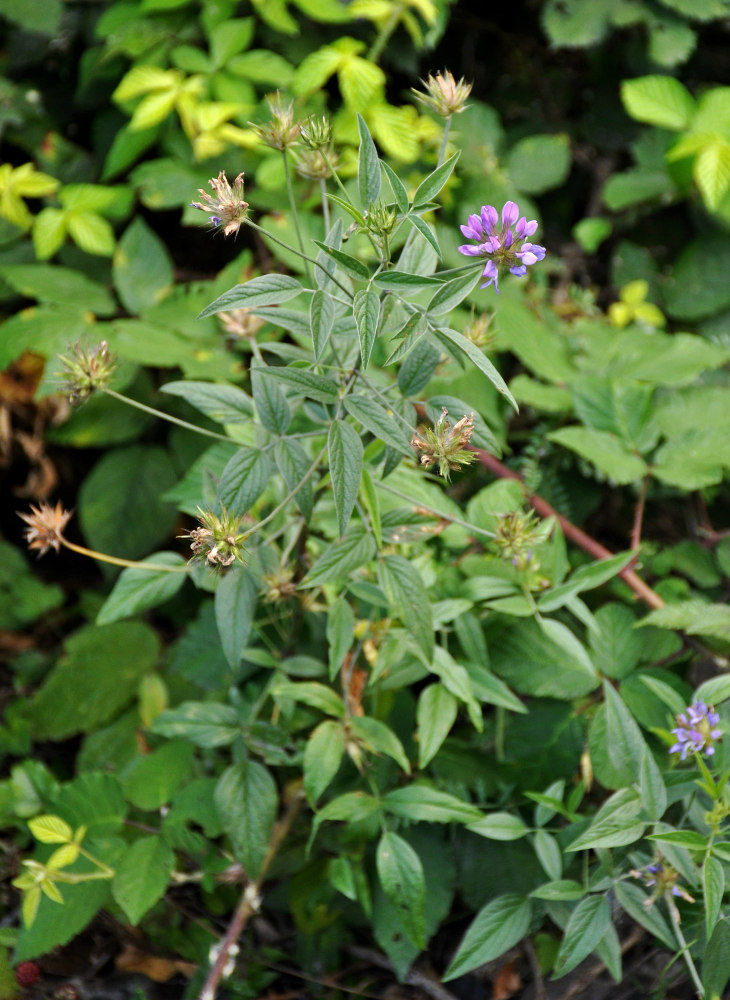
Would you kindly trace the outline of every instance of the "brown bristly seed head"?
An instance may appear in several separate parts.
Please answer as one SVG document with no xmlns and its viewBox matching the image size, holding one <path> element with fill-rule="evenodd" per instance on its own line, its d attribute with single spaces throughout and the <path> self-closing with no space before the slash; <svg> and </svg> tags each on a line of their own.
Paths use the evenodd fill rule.
<svg viewBox="0 0 730 1000">
<path fill-rule="evenodd" d="M 63 541 L 63 532 L 72 515 L 72 511 L 65 510 L 59 501 L 54 507 L 44 502 L 39 507 L 31 506 L 31 514 L 18 512 L 19 516 L 25 521 L 28 526 L 23 532 L 29 549 L 38 551 L 39 555 L 43 555 L 51 548 L 58 552 Z"/>
</svg>

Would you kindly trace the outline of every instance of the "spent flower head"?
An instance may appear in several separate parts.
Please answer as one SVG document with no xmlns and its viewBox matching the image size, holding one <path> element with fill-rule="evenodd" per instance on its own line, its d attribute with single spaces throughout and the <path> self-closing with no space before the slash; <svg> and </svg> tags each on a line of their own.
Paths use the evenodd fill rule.
<svg viewBox="0 0 730 1000">
<path fill-rule="evenodd" d="M 478 347 L 483 348 L 489 347 L 494 343 L 495 337 L 495 333 L 490 330 L 491 324 L 494 316 L 483 313 L 476 317 L 473 305 L 470 319 L 462 331 L 464 337 L 465 337 Z"/>
<path fill-rule="evenodd" d="M 712 706 L 708 706 L 704 701 L 694 702 L 685 712 L 676 715 L 677 727 L 671 731 L 676 737 L 676 742 L 670 749 L 669 753 L 679 753 L 683 761 L 689 754 L 703 753 L 707 756 L 712 756 L 715 752 L 714 743 L 722 738 L 722 731 L 718 728 L 719 716 Z"/>
<path fill-rule="evenodd" d="M 466 102 L 472 90 L 472 84 L 465 81 L 463 77 L 457 82 L 451 72 L 447 70 L 443 70 L 435 75 L 429 74 L 428 79 L 420 81 L 424 88 L 423 92 L 412 87 L 412 92 L 418 101 L 440 116 L 447 118 L 454 114 L 464 111 L 467 106 Z"/>
<path fill-rule="evenodd" d="M 449 420 L 448 410 L 444 407 L 433 428 L 421 428 L 412 436 L 411 445 L 419 454 L 420 462 L 425 468 L 437 464 L 439 474 L 448 480 L 451 472 L 469 464 L 475 459 L 475 454 L 466 448 L 474 431 L 474 414 L 465 415 L 452 427 Z"/>
<path fill-rule="evenodd" d="M 458 249 L 463 255 L 487 258 L 482 274 L 488 280 L 481 285 L 482 289 L 492 284 L 499 294 L 498 281 L 500 270 L 507 269 L 516 276 L 525 276 L 528 267 L 545 258 L 546 251 L 543 246 L 529 242 L 529 238 L 537 231 L 538 223 L 534 220 L 529 221 L 523 216 L 519 218 L 519 208 L 515 202 L 507 201 L 502 208 L 501 218 L 495 207 L 488 205 L 482 206 L 480 215 L 473 214 L 468 217 L 467 224 L 460 226 L 463 235 L 477 243 L 462 245 Z"/>
<path fill-rule="evenodd" d="M 191 206 L 209 214 L 209 220 L 215 228 L 223 227 L 223 235 L 227 236 L 237 233 L 247 217 L 249 204 L 243 199 L 244 174 L 240 173 L 231 185 L 224 171 L 220 171 L 217 178 L 211 178 L 208 182 L 213 191 L 212 196 L 203 189 L 199 189 L 203 202 L 191 202 Z"/>
<path fill-rule="evenodd" d="M 271 118 L 266 124 L 260 125 L 249 123 L 265 145 L 278 150 L 283 151 L 297 142 L 300 134 L 300 125 L 294 120 L 293 101 L 287 103 L 278 90 L 274 95 L 270 95 L 266 99 Z"/>
<path fill-rule="evenodd" d="M 535 571 L 539 568 L 539 562 L 535 554 L 535 548 L 549 537 L 555 524 L 550 520 L 540 520 L 534 511 L 515 510 L 509 513 L 498 515 L 495 531 L 494 543 L 503 559 L 510 562 L 515 568 L 522 570 L 529 569 Z"/>
<path fill-rule="evenodd" d="M 217 515 L 211 511 L 198 508 L 198 519 L 200 526 L 179 537 L 190 539 L 190 544 L 193 555 L 190 561 L 200 561 L 213 568 L 225 569 L 237 561 L 243 563 L 244 543 L 248 533 L 239 531 L 244 517 L 231 515 L 225 508 L 221 506 L 221 514 Z"/>
<path fill-rule="evenodd" d="M 90 348 L 79 341 L 70 348 L 70 355 L 57 355 L 63 369 L 63 374 L 60 382 L 61 390 L 68 394 L 72 403 L 82 402 L 96 389 L 101 388 L 107 385 L 116 366 L 116 358 L 109 352 L 108 343 L 104 340 Z"/>
<path fill-rule="evenodd" d="M 63 542 L 63 532 L 72 515 L 72 511 L 65 510 L 59 501 L 54 507 L 47 503 L 42 503 L 39 507 L 31 506 L 31 514 L 17 512 L 28 526 L 24 530 L 25 539 L 30 550 L 38 550 L 39 555 L 43 555 L 51 548 L 58 552 Z"/>
<path fill-rule="evenodd" d="M 234 309 L 229 312 L 222 312 L 217 314 L 219 322 L 228 336 L 233 340 L 240 340 L 252 338 L 265 323 L 265 319 L 256 316 L 248 306 Z"/>
<path fill-rule="evenodd" d="M 643 905 L 645 909 L 649 910 L 657 899 L 664 899 L 676 922 L 680 923 L 680 916 L 673 898 L 680 898 L 689 903 L 694 903 L 695 899 L 683 888 L 678 885 L 679 873 L 661 857 L 656 861 L 640 869 L 631 869 L 630 874 L 635 878 L 641 879 L 646 886 L 654 890 L 651 896 L 644 901 Z"/>
<path fill-rule="evenodd" d="M 330 152 L 326 157 L 321 149 L 304 149 L 298 151 L 296 155 L 296 170 L 299 175 L 309 180 L 327 180 L 333 176 L 333 170 L 337 168 L 337 156 Z"/>
</svg>

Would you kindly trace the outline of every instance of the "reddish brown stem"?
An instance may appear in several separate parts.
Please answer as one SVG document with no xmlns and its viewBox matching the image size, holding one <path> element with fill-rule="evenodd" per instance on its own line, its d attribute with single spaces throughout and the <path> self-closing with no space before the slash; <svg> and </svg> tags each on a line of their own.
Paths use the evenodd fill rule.
<svg viewBox="0 0 730 1000">
<path fill-rule="evenodd" d="M 630 541 L 630 548 L 637 550 L 641 543 L 641 539 L 646 497 L 648 491 L 649 481 L 648 475 L 643 481 L 639 493 L 635 509 Z M 626 569 L 632 569 L 636 564 L 638 558 L 637 554 Z"/>
<path fill-rule="evenodd" d="M 532 507 L 543 517 L 555 517 L 560 525 L 565 536 L 584 551 L 598 559 L 608 558 L 615 554 L 556 511 L 550 504 L 537 494 L 528 494 L 527 498 Z M 637 575 L 633 569 L 625 568 L 619 574 L 635 594 L 653 609 L 662 608 L 666 602 Z M 501 478 L 513 479 L 522 482 L 521 477 L 489 453 L 477 448 L 472 448 L 480 462 L 495 475 Z"/>
</svg>

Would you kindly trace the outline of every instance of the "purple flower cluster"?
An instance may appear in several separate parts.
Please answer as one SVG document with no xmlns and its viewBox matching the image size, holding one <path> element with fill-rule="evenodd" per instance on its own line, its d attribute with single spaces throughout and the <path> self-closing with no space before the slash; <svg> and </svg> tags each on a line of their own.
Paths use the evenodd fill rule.
<svg viewBox="0 0 730 1000">
<path fill-rule="evenodd" d="M 678 726 L 671 731 L 676 737 L 677 742 L 670 748 L 670 753 L 681 753 L 681 759 L 685 760 L 688 754 L 703 752 L 707 756 L 712 756 L 715 752 L 714 742 L 720 739 L 722 734 L 720 729 L 716 728 L 719 723 L 719 715 L 704 702 L 696 702 L 683 713 L 677 715 L 676 719 Z"/>
<path fill-rule="evenodd" d="M 528 238 L 536 232 L 538 224 L 535 220 L 528 221 L 524 216 L 519 217 L 519 208 L 515 202 L 507 201 L 502 208 L 501 221 L 497 210 L 491 205 L 482 206 L 480 215 L 469 215 L 467 224 L 460 227 L 464 236 L 476 241 L 476 245 L 468 244 L 459 247 L 459 252 L 468 256 L 487 257 L 482 276 L 488 279 L 481 287 L 485 288 L 492 284 L 498 294 L 498 280 L 500 268 L 508 268 L 511 273 L 517 276 L 525 276 L 528 266 L 544 259 L 546 251 L 543 246 L 529 242 Z"/>
</svg>

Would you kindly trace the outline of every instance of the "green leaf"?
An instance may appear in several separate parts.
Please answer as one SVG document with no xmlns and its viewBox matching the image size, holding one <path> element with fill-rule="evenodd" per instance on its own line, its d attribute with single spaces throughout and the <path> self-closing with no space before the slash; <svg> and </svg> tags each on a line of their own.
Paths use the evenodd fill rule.
<svg viewBox="0 0 730 1000">
<path fill-rule="evenodd" d="M 225 466 L 219 482 L 217 494 L 218 501 L 229 513 L 240 516 L 246 513 L 260 496 L 268 484 L 270 475 L 270 461 L 266 453 L 253 448 L 240 448 L 229 460 Z"/>
<path fill-rule="evenodd" d="M 607 800 L 591 822 L 590 826 L 569 843 L 565 849 L 570 852 L 592 848 L 624 846 L 636 842 L 643 834 L 646 824 L 638 818 L 641 808 L 641 801 L 633 789 L 622 789 Z"/>
<path fill-rule="evenodd" d="M 253 414 L 253 408 L 250 397 L 241 389 L 232 385 L 189 380 L 166 383 L 160 387 L 160 391 L 185 399 L 193 407 L 220 424 L 232 424 L 249 423 Z"/>
<path fill-rule="evenodd" d="M 334 691 L 323 684 L 316 682 L 300 682 L 278 681 L 271 692 L 273 697 L 291 699 L 300 702 L 334 717 L 342 719 L 345 715 L 345 711 L 343 701 Z"/>
<path fill-rule="evenodd" d="M 30 700 L 27 709 L 36 737 L 41 740 L 62 740 L 81 732 L 91 732 L 112 719 L 136 697 L 137 687 L 142 677 L 155 666 L 159 653 L 159 643 L 153 630 L 141 622 L 125 622 L 105 625 L 83 627 L 66 639 L 62 657 Z"/>
<path fill-rule="evenodd" d="M 121 620 L 164 603 L 175 595 L 185 582 L 186 574 L 177 570 L 185 565 L 185 561 L 178 553 L 168 552 L 158 552 L 141 561 L 142 567 L 147 563 L 175 567 L 177 571 L 151 570 L 128 568 L 123 570 L 111 593 L 104 603 L 97 616 L 96 622 L 100 625 Z"/>
<path fill-rule="evenodd" d="M 730 921 L 726 918 L 719 920 L 705 949 L 702 964 L 702 979 L 708 1000 L 720 1000 L 725 991 L 730 975 Z"/>
<path fill-rule="evenodd" d="M 373 141 L 367 126 L 361 115 L 357 113 L 357 125 L 360 140 L 358 158 L 358 187 L 362 206 L 365 211 L 377 202 L 380 193 L 381 183 L 380 161 Z"/>
<path fill-rule="evenodd" d="M 555 964 L 553 979 L 561 978 L 573 969 L 594 950 L 606 933 L 611 923 L 610 907 L 607 897 L 595 894 L 587 897 L 579 902 L 572 914 L 565 929 L 563 939 Z"/>
<path fill-rule="evenodd" d="M 546 591 L 539 599 L 538 606 L 541 612 L 548 612 L 564 606 L 570 598 L 579 593 L 599 587 L 613 578 L 635 558 L 637 552 L 631 551 L 600 559 L 581 567 L 572 574 L 568 580 Z"/>
<path fill-rule="evenodd" d="M 570 170 L 571 157 L 569 135 L 562 133 L 551 135 L 538 135 L 528 136 L 515 143 L 510 150 L 506 160 L 506 167 L 510 180 L 519 191 L 531 194 L 540 194 L 564 183 Z"/>
<path fill-rule="evenodd" d="M 584 651 L 579 654 L 575 645 L 571 643 L 572 653 L 532 620 L 518 622 L 503 633 L 499 646 L 491 651 L 493 670 L 521 694 L 570 700 L 594 690 L 598 686 L 599 680 Z"/>
<path fill-rule="evenodd" d="M 411 226 L 420 233 L 433 249 L 436 254 L 439 258 L 443 255 L 438 241 L 432 227 L 425 222 L 421 217 L 416 214 L 410 214 L 407 218 Z"/>
<path fill-rule="evenodd" d="M 335 680 L 345 656 L 353 643 L 355 621 L 353 612 L 348 601 L 341 597 L 332 603 L 328 610 L 326 633 L 329 649 L 329 672 L 330 680 Z"/>
<path fill-rule="evenodd" d="M 239 308 L 250 308 L 280 304 L 298 296 L 304 290 L 298 280 L 288 275 L 272 273 L 255 277 L 244 283 L 235 286 L 217 298 L 198 315 L 200 319 L 224 311 L 228 311 Z"/>
<path fill-rule="evenodd" d="M 268 850 L 278 806 L 278 797 L 276 785 L 268 770 L 258 762 L 248 759 L 234 765 L 225 770 L 218 782 L 215 792 L 215 802 L 223 828 L 230 838 L 235 856 L 241 864 L 249 879 L 256 879 Z"/>
<path fill-rule="evenodd" d="M 270 377 L 274 377 L 289 387 L 298 395 L 303 395 L 323 403 L 331 403 L 336 402 L 338 395 L 338 385 L 331 379 L 299 368 L 289 367 L 274 367 L 268 366 L 257 369 L 261 374 Z"/>
<path fill-rule="evenodd" d="M 159 302 L 171 291 L 174 277 L 172 261 L 163 242 L 144 221 L 141 216 L 137 216 L 123 234 L 114 253 L 112 273 L 115 287 L 124 306 L 130 314 L 136 315 Z"/>
<path fill-rule="evenodd" d="M 557 838 L 543 829 L 539 829 L 534 833 L 533 845 L 537 856 L 543 869 L 548 876 L 556 880 L 561 876 L 563 868 L 563 856 Z"/>
<path fill-rule="evenodd" d="M 416 396 L 427 386 L 434 374 L 441 358 L 440 352 L 425 337 L 417 339 L 398 371 L 397 380 L 398 388 L 404 397 Z"/>
<path fill-rule="evenodd" d="M 73 838 L 73 831 L 69 824 L 56 815 L 41 815 L 33 818 L 28 821 L 29 828 L 34 838 L 41 843 L 48 844 L 68 844 Z"/>
<path fill-rule="evenodd" d="M 316 807 L 316 802 L 329 785 L 337 773 L 344 755 L 344 733 L 342 725 L 332 720 L 325 720 L 312 732 L 305 748 L 303 766 L 303 780 L 305 793 L 312 808 Z"/>
<path fill-rule="evenodd" d="M 243 651 L 248 641 L 252 628 L 258 594 L 257 584 L 247 569 L 233 565 L 223 577 L 217 586 L 214 599 L 217 626 L 224 654 L 229 664 L 234 671 L 238 669 Z"/>
<path fill-rule="evenodd" d="M 516 410 L 519 410 L 516 403 L 500 374 L 479 348 L 460 333 L 445 327 L 440 327 L 431 331 L 440 340 L 445 340 L 448 345 L 453 345 L 469 358 L 476 367 L 481 371 Z"/>
<path fill-rule="evenodd" d="M 649 819 L 656 822 L 661 820 L 667 807 L 667 791 L 660 771 L 649 748 L 645 746 L 643 752 L 638 777 L 638 789 L 641 800 L 643 811 Z"/>
<path fill-rule="evenodd" d="M 334 420 L 330 426 L 328 437 L 328 449 L 330 473 L 340 536 L 345 534 L 360 486 L 363 464 L 363 447 L 360 437 L 354 429 L 342 420 Z"/>
<path fill-rule="evenodd" d="M 305 477 L 310 468 L 312 463 L 310 458 L 300 443 L 296 439 L 288 438 L 281 438 L 276 444 L 274 451 L 277 466 L 290 492 L 297 488 L 294 498 L 294 502 L 307 520 L 311 518 L 313 507 L 313 491 L 311 478 L 305 481 Z"/>
<path fill-rule="evenodd" d="M 266 429 L 277 435 L 285 434 L 291 421 L 292 415 L 285 394 L 275 380 L 263 377 L 264 366 L 251 363 L 250 372 L 252 390 L 257 413 L 261 422 Z"/>
<path fill-rule="evenodd" d="M 443 975 L 443 981 L 447 982 L 465 974 L 482 965 L 497 958 L 520 941 L 528 931 L 531 917 L 531 905 L 530 900 L 518 895 L 504 895 L 493 900 L 479 911 L 467 931 L 454 957 Z"/>
<path fill-rule="evenodd" d="M 424 769 L 435 756 L 449 733 L 457 715 L 458 705 L 455 696 L 441 684 L 435 683 L 423 689 L 419 696 L 416 715 L 418 730 L 419 769 Z"/>
<path fill-rule="evenodd" d="M 175 862 L 174 853 L 168 844 L 159 836 L 150 836 L 141 838 L 128 847 L 116 865 L 116 872 L 112 885 L 112 893 L 117 904 L 121 907 L 130 923 L 135 927 L 145 914 L 165 893 Z"/>
<path fill-rule="evenodd" d="M 593 662 L 601 674 L 616 679 L 623 679 L 635 669 L 641 657 L 642 647 L 640 635 L 634 627 L 637 619 L 627 606 L 616 603 L 608 603 L 597 609 L 595 619 L 598 627 L 590 630 L 587 635 Z"/>
<path fill-rule="evenodd" d="M 481 271 L 479 269 L 471 273 L 467 272 L 444 283 L 435 293 L 429 302 L 427 312 L 429 316 L 439 316 L 449 313 L 468 296 L 482 277 Z"/>
<path fill-rule="evenodd" d="M 193 755 L 193 745 L 187 741 L 173 740 L 148 754 L 137 758 L 125 772 L 123 783 L 125 799 L 138 808 L 147 811 L 158 810 L 169 803 L 177 792 L 190 777 Z"/>
<path fill-rule="evenodd" d="M 386 895 L 396 908 L 406 932 L 416 946 L 422 949 L 426 947 L 425 920 L 426 886 L 422 863 L 418 855 L 406 841 L 395 833 L 386 832 L 381 836 L 376 853 L 376 864 L 380 883 Z"/>
<path fill-rule="evenodd" d="M 358 332 L 363 370 L 367 369 L 373 345 L 377 336 L 380 303 L 378 294 L 372 290 L 360 290 L 355 295 L 353 302 L 353 312 Z"/>
<path fill-rule="evenodd" d="M 452 795 L 433 788 L 425 784 L 415 783 L 388 793 L 382 798 L 385 809 L 393 815 L 415 822 L 449 823 L 454 822 L 465 824 L 473 823 L 482 818 L 482 813 L 478 808 Z"/>
<path fill-rule="evenodd" d="M 347 275 L 356 280 L 365 281 L 369 280 L 370 273 L 367 267 L 356 258 L 335 247 L 331 247 L 324 243 L 314 240 L 313 242 L 343 270 Z"/>
<path fill-rule="evenodd" d="M 668 76 L 652 75 L 622 82 L 621 88 L 621 98 L 628 114 L 635 119 L 649 124 L 677 131 L 681 131 L 689 127 L 695 110 L 695 102 L 683 84 L 678 80 Z"/>
<path fill-rule="evenodd" d="M 397 615 L 414 638 L 423 652 L 428 662 L 432 660 L 434 652 L 434 640 L 431 608 L 423 581 L 416 567 L 402 556 L 396 555 L 387 555 L 379 564 L 378 570 L 380 583 L 392 607 L 393 613 Z"/>
<path fill-rule="evenodd" d="M 172 709 L 166 710 L 157 717 L 149 728 L 151 732 L 170 738 L 180 737 L 201 748 L 210 749 L 231 744 L 241 730 L 238 714 L 232 706 L 216 703 L 194 702 L 185 702 Z"/>
<path fill-rule="evenodd" d="M 313 295 L 310 305 L 310 323 L 315 361 L 319 360 L 329 340 L 334 321 L 334 303 L 330 295 L 321 289 L 317 289 Z"/>
<path fill-rule="evenodd" d="M 705 920 L 705 931 L 707 939 L 710 940 L 719 916 L 725 889 L 725 873 L 723 863 L 717 858 L 711 856 L 705 859 L 702 869 L 702 881 L 704 896 Z"/>
<path fill-rule="evenodd" d="M 360 531 L 352 531 L 349 535 L 330 546 L 315 563 L 305 577 L 300 586 L 305 587 L 318 586 L 326 582 L 332 582 L 346 578 L 353 571 L 367 564 L 375 555 L 375 543 L 371 536 Z"/>
<path fill-rule="evenodd" d="M 639 772 L 644 753 L 648 750 L 640 730 L 637 724 L 618 693 L 608 681 L 604 681 L 603 690 L 606 707 L 606 731 L 609 760 L 618 773 L 623 775 L 628 785 Z"/>
<path fill-rule="evenodd" d="M 696 158 L 693 165 L 693 174 L 699 190 L 707 207 L 711 210 L 717 209 L 730 188 L 730 143 L 723 139 L 719 139 L 714 142 L 708 143 L 701 151 Z"/>
<path fill-rule="evenodd" d="M 524 822 L 517 816 L 507 812 L 494 812 L 473 823 L 469 824 L 467 828 L 472 832 L 488 839 L 499 841 L 513 841 L 526 836 L 529 831 Z"/>
<path fill-rule="evenodd" d="M 408 211 L 409 205 L 407 190 L 395 172 L 386 161 L 381 164 L 389 181 L 399 211 L 404 214 Z"/>
<path fill-rule="evenodd" d="M 619 881 L 614 884 L 613 890 L 619 903 L 629 916 L 655 936 L 672 952 L 676 947 L 676 941 L 670 928 L 658 907 L 647 905 L 650 898 L 635 884 L 623 881 Z"/>
<path fill-rule="evenodd" d="M 393 269 L 376 274 L 372 281 L 377 287 L 386 291 L 417 292 L 430 287 L 436 286 L 443 283 L 436 278 L 426 275 L 411 274 L 397 269 Z"/>
<path fill-rule="evenodd" d="M 730 678 L 727 674 L 712 678 L 700 685 L 695 692 L 694 700 L 699 701 L 703 701 L 709 704 L 714 705 L 720 704 L 730 698 Z M 683 705 L 680 711 L 684 709 Z"/>
<path fill-rule="evenodd" d="M 352 416 L 377 438 L 407 457 L 411 457 L 413 453 L 409 447 L 406 438 L 407 432 L 402 427 L 375 398 L 365 395 L 348 395 L 344 401 L 346 411 Z"/>
<path fill-rule="evenodd" d="M 590 462 L 619 485 L 626 485 L 641 479 L 647 474 L 648 468 L 645 462 L 630 450 L 615 435 L 585 427 L 572 426 L 559 429 L 548 434 L 548 438 L 568 448 Z"/>
<path fill-rule="evenodd" d="M 66 212 L 66 222 L 68 233 L 79 248 L 90 254 L 111 257 L 114 252 L 115 244 L 114 230 L 109 222 L 99 214 L 91 212 Z"/>
<path fill-rule="evenodd" d="M 53 264 L 6 264 L 0 265 L 0 277 L 24 297 L 40 301 L 75 306 L 83 302 L 83 307 L 100 316 L 108 316 L 115 311 L 113 296 L 102 286 L 79 271 Z"/>
<path fill-rule="evenodd" d="M 413 197 L 413 204 L 415 208 L 425 205 L 434 200 L 444 187 L 452 173 L 461 153 L 458 151 L 426 177 L 419 185 Z"/>
<path fill-rule="evenodd" d="M 548 901 L 575 901 L 581 899 L 584 895 L 584 889 L 578 882 L 571 880 L 556 880 L 545 884 L 534 890 L 530 894 L 532 897 Z"/>
<path fill-rule="evenodd" d="M 353 716 L 350 720 L 350 727 L 355 736 L 361 741 L 366 748 L 374 752 L 384 754 L 395 760 L 406 773 L 410 773 L 410 763 L 401 742 L 392 730 L 384 723 L 379 720 L 365 716 Z"/>
</svg>

